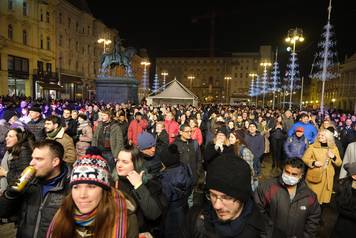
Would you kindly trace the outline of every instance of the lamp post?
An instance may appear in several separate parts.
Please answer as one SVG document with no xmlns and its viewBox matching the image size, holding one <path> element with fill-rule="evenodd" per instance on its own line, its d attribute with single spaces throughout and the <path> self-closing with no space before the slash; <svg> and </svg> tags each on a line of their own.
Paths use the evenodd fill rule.
<svg viewBox="0 0 356 238">
<path fill-rule="evenodd" d="M 195 78 L 195 76 L 191 75 L 187 77 L 190 81 L 190 90 L 192 90 L 192 80 L 196 79 Z"/>
<path fill-rule="evenodd" d="M 145 96 L 148 87 L 147 76 L 148 76 L 147 71 L 147 66 L 151 65 L 149 64 L 151 63 L 147 60 L 145 60 L 141 62 L 141 65 L 145 66 L 144 67 L 142 82 L 143 95 L 144 94 Z"/>
<path fill-rule="evenodd" d="M 332 101 L 332 105 L 331 109 L 335 108 L 334 107 L 334 103 L 337 101 L 335 100 L 337 99 L 333 98 L 330 100 Z"/>
<path fill-rule="evenodd" d="M 168 72 L 164 71 L 166 72 L 162 72 L 161 74 L 163 77 L 163 89 L 165 89 L 166 80 L 166 76 L 168 76 Z"/>
<path fill-rule="evenodd" d="M 292 50 L 292 54 L 291 52 L 292 58 L 291 74 L 290 83 L 290 96 L 289 109 L 291 109 L 292 105 L 293 85 L 294 77 L 296 72 L 295 72 L 296 44 L 298 42 L 303 42 L 304 40 L 303 33 L 302 29 L 298 28 L 293 28 L 288 31 L 288 34 L 286 38 L 285 39 L 286 42 L 293 45 Z"/>
<path fill-rule="evenodd" d="M 230 97 L 229 91 L 230 87 L 229 86 L 229 81 L 233 78 L 230 76 L 226 76 L 225 75 L 224 80 L 226 80 L 226 103 L 230 102 L 229 101 L 229 97 Z"/>
<path fill-rule="evenodd" d="M 106 45 L 112 44 L 110 43 L 113 42 L 109 39 L 102 38 L 98 39 L 97 43 L 98 42 L 99 44 L 103 43 L 103 53 L 106 53 Z"/>
<path fill-rule="evenodd" d="M 252 77 L 251 84 L 255 85 L 254 86 L 252 94 L 255 94 L 256 98 L 256 108 L 257 106 L 257 97 L 256 86 L 256 82 L 254 81 L 255 79 L 253 78 L 257 77 L 257 74 L 255 73 L 249 73 L 249 77 Z M 252 100 L 252 95 L 251 97 L 251 102 Z"/>
<path fill-rule="evenodd" d="M 269 62 L 265 61 L 260 63 L 260 66 L 264 67 L 263 76 L 262 88 L 263 96 L 262 106 L 264 109 L 265 94 L 267 90 L 267 67 L 270 67 L 272 64 Z"/>
</svg>

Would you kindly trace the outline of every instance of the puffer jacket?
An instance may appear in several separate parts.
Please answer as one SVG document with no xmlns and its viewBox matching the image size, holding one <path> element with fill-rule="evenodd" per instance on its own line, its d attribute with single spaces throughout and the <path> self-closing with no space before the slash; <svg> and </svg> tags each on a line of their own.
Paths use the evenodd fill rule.
<svg viewBox="0 0 356 238">
<path fill-rule="evenodd" d="M 21 151 L 18 157 L 19 158 L 14 158 L 11 160 L 7 161 L 9 170 L 8 169 L 7 177 L 7 181 L 10 185 L 14 183 L 20 175 L 25 168 L 29 165 L 32 159 L 32 151 L 28 144 L 26 143 L 21 146 Z"/>
<path fill-rule="evenodd" d="M 33 134 L 34 134 L 36 141 L 41 141 L 45 139 L 46 137 L 46 135 L 44 125 L 44 121 L 42 118 L 36 121 L 32 120 L 27 123 L 28 127 Z"/>
<path fill-rule="evenodd" d="M 69 185 L 70 173 L 67 167 L 63 166 L 61 174 L 57 177 L 59 181 L 56 186 L 51 188 L 43 197 L 42 194 L 42 186 L 40 180 L 34 180 L 25 191 L 24 193 L 16 196 L 9 196 L 6 191 L 3 196 L 0 197 L 0 216 L 5 218 L 15 214 L 19 209 L 20 211 L 19 221 L 17 231 L 17 238 L 42 238 L 46 237 L 47 230 L 56 212 L 61 205 L 69 189 Z"/>
<path fill-rule="evenodd" d="M 286 139 L 284 145 L 284 149 L 287 156 L 287 158 L 302 158 L 308 146 L 308 141 L 303 135 L 301 138 L 297 138 L 296 134 Z"/>
<path fill-rule="evenodd" d="M 291 202 L 288 190 L 283 183 L 281 177 L 271 179 L 259 185 L 254 195 L 255 200 L 262 213 L 268 221 L 267 231 L 268 237 L 275 238 L 283 237 L 284 238 L 308 238 L 315 237 L 318 230 L 321 211 L 316 195 L 308 188 L 304 181 L 298 183 L 295 196 Z"/>
</svg>

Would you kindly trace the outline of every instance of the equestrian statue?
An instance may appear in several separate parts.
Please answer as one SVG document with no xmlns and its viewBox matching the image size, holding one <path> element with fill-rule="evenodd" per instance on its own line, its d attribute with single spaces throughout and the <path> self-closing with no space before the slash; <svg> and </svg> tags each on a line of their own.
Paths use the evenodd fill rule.
<svg viewBox="0 0 356 238">
<path fill-rule="evenodd" d="M 122 45 L 122 41 L 119 36 L 118 34 L 115 39 L 115 45 L 112 53 L 104 53 L 101 58 L 101 68 L 100 72 L 103 76 L 104 75 L 108 72 L 109 69 L 113 69 L 116 66 L 120 66 L 124 67 L 125 72 L 125 76 L 130 77 L 134 77 L 132 68 L 131 63 L 133 57 L 137 52 L 135 48 L 131 47 L 124 48 Z"/>
</svg>

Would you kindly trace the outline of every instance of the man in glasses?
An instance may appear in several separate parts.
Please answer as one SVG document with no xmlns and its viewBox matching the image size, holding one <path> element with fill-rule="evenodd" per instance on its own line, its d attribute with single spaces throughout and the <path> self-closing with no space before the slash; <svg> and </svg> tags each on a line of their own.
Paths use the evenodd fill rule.
<svg viewBox="0 0 356 238">
<path fill-rule="evenodd" d="M 207 199 L 206 203 L 201 207 L 194 208 L 189 212 L 186 225 L 182 230 L 183 234 L 182 237 L 246 237 L 251 238 L 264 236 L 265 232 L 265 227 L 264 220 L 257 207 L 252 197 L 251 180 L 251 171 L 249 165 L 243 160 L 232 154 L 224 154 L 215 159 L 208 168 L 206 177 Z"/>
</svg>

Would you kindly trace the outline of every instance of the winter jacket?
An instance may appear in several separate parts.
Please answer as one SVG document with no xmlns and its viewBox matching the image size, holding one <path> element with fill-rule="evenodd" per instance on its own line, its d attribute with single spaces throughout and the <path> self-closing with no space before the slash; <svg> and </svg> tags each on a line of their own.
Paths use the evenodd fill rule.
<svg viewBox="0 0 356 238">
<path fill-rule="evenodd" d="M 12 159 L 7 161 L 8 166 L 7 181 L 10 185 L 14 184 L 15 182 L 21 174 L 24 169 L 29 165 L 32 159 L 32 150 L 27 143 L 24 143 L 21 147 L 21 151 L 17 159 L 12 156 Z"/>
<path fill-rule="evenodd" d="M 177 136 L 179 133 L 179 125 L 176 121 L 172 120 L 165 120 L 164 124 L 165 126 L 165 130 L 167 131 L 169 138 L 169 143 L 172 144 L 175 140 Z"/>
<path fill-rule="evenodd" d="M 183 141 L 179 136 L 173 143 L 177 145 L 180 156 L 180 161 L 189 166 L 192 172 L 193 177 L 193 181 L 194 185 L 197 181 L 198 177 L 198 171 L 200 171 L 201 165 L 201 157 L 200 150 L 198 144 L 195 140 L 191 140 Z"/>
<path fill-rule="evenodd" d="M 9 217 L 19 211 L 20 212 L 17 231 L 17 238 L 42 238 L 46 237 L 47 230 L 52 219 L 58 209 L 62 204 L 62 202 L 66 195 L 69 189 L 69 184 L 70 174 L 68 168 L 63 167 L 62 172 L 57 178 L 58 182 L 55 187 L 50 188 L 48 192 L 42 197 L 42 185 L 40 181 L 36 179 L 29 186 L 24 193 L 16 196 L 9 196 L 6 191 L 3 196 L 0 197 L 0 217 Z"/>
<path fill-rule="evenodd" d="M 356 137 L 355 136 L 356 134 L 352 127 L 350 126 L 351 127 L 346 127 L 342 130 L 341 130 L 340 134 L 340 138 L 344 149 L 347 148 L 348 144 L 352 143 Z"/>
<path fill-rule="evenodd" d="M 86 122 L 81 125 L 79 125 L 77 130 L 78 136 L 79 141 L 76 144 L 76 148 L 77 156 L 79 157 L 85 155 L 86 150 L 91 144 L 93 136 L 93 132 L 91 127 L 89 124 L 89 122 Z"/>
<path fill-rule="evenodd" d="M 47 139 L 55 140 L 56 141 L 63 145 L 64 151 L 64 155 L 63 159 L 68 165 L 72 165 L 76 160 L 77 159 L 76 154 L 75 145 L 74 147 L 73 139 L 67 134 L 65 132 L 64 128 L 62 127 L 56 135 L 52 138 L 51 137 L 47 137 Z"/>
<path fill-rule="evenodd" d="M 173 167 L 169 167 L 165 169 L 162 173 L 160 177 L 163 192 L 167 198 L 168 206 L 181 205 L 184 201 L 187 202 L 187 197 L 190 195 L 193 183 L 192 177 L 192 173 L 189 167 L 185 163 L 181 163 Z"/>
<path fill-rule="evenodd" d="M 10 124 L 5 121 L 4 119 L 0 119 L 0 160 L 2 159 L 6 151 L 5 139 L 8 131 L 9 131 L 10 127 Z"/>
<path fill-rule="evenodd" d="M 344 156 L 343 161 L 340 172 L 339 178 L 342 179 L 346 177 L 347 175 L 347 173 L 345 169 L 344 170 L 344 165 L 348 163 L 351 163 L 356 162 L 356 142 L 353 142 L 348 145 Z"/>
<path fill-rule="evenodd" d="M 124 147 L 123 136 L 120 126 L 116 123 L 115 122 L 111 122 L 110 129 L 110 146 L 112 154 L 114 158 L 117 158 L 118 154 L 123 148 Z M 103 122 L 99 122 L 93 136 L 92 145 L 93 146 L 98 146 L 99 142 L 99 132 L 100 134 L 103 128 Z"/>
<path fill-rule="evenodd" d="M 44 125 L 44 121 L 41 117 L 39 120 L 35 121 L 33 120 L 29 121 L 27 125 L 31 132 L 34 134 L 36 141 L 41 141 L 45 139 L 46 137 L 46 135 Z"/>
<path fill-rule="evenodd" d="M 184 223 L 185 219 L 188 209 L 188 197 L 192 191 L 193 180 L 191 171 L 189 167 L 183 163 L 181 163 L 174 166 L 167 167 L 162 173 L 160 177 L 163 192 L 167 199 L 167 208 L 165 218 L 163 223 L 164 231 L 164 237 L 175 238 L 180 238 L 179 233 L 180 228 Z"/>
<path fill-rule="evenodd" d="M 192 129 L 192 133 L 191 137 L 192 139 L 197 140 L 198 144 L 201 145 L 202 145 L 203 141 L 203 138 L 201 130 L 198 128 L 194 128 Z"/>
<path fill-rule="evenodd" d="M 133 141 L 131 142 L 135 145 L 137 145 L 138 141 L 138 136 L 147 128 L 148 124 L 146 120 L 144 119 L 143 119 L 139 121 L 135 120 L 132 120 L 129 125 L 128 130 L 128 140 Z"/>
<path fill-rule="evenodd" d="M 282 117 L 283 117 L 282 121 L 283 127 L 288 132 L 293 125 L 294 124 L 294 120 L 292 118 L 288 118 L 283 115 Z"/>
<path fill-rule="evenodd" d="M 304 135 L 308 140 L 309 144 L 312 144 L 316 138 L 318 133 L 317 129 L 310 123 L 305 124 L 305 123 L 298 121 L 300 122 L 296 122 L 288 132 L 288 137 L 290 137 L 295 134 L 296 128 L 301 127 L 305 128 L 304 129 Z"/>
<path fill-rule="evenodd" d="M 168 135 L 165 129 L 163 129 L 161 133 L 159 135 L 157 134 L 155 135 L 156 139 L 156 154 L 159 154 L 163 149 L 169 145 L 169 140 Z"/>
<path fill-rule="evenodd" d="M 71 119 L 73 118 L 65 119 L 63 117 L 63 124 L 62 126 L 67 129 L 65 129 L 65 133 L 66 133 L 71 137 L 72 137 L 76 136 L 77 132 L 77 124 L 78 124 L 77 120 Z"/>
<path fill-rule="evenodd" d="M 244 138 L 247 145 L 254 155 L 254 158 L 257 159 L 261 157 L 264 153 L 265 149 L 264 148 L 265 143 L 264 142 L 264 137 L 260 134 L 257 132 L 254 136 L 249 133 L 246 133 Z"/>
<path fill-rule="evenodd" d="M 268 237 L 275 238 L 283 237 L 288 238 L 308 238 L 315 237 L 318 230 L 321 211 L 316 195 L 308 188 L 304 181 L 300 181 L 297 187 L 296 193 L 294 198 L 290 201 L 290 195 L 280 176 L 279 178 L 273 178 L 262 183 L 258 186 L 254 196 L 256 202 L 262 214 L 264 215 L 268 222 L 267 229 Z"/>
<path fill-rule="evenodd" d="M 189 212 L 185 226 L 181 230 L 182 233 L 180 237 L 185 238 L 255 238 L 266 237 L 265 224 L 264 220 L 256 205 L 252 199 L 244 207 L 242 212 L 238 218 L 232 221 L 224 222 L 220 222 L 216 215 L 216 213 L 209 201 L 201 207 L 193 207 Z"/>
<path fill-rule="evenodd" d="M 322 174 L 322 178 L 320 183 L 313 183 L 308 181 L 308 171 L 306 177 L 307 183 L 309 187 L 312 191 L 316 193 L 318 200 L 320 204 L 325 203 L 330 203 L 331 195 L 333 191 L 333 187 L 335 171 L 334 166 L 341 167 L 342 161 L 340 158 L 337 147 L 334 145 L 328 148 L 335 154 L 335 159 L 329 159 L 329 163 L 325 163 L 328 157 L 327 155 L 328 147 L 322 147 L 319 141 L 316 141 L 315 143 L 309 146 L 304 155 L 302 159 L 307 166 L 308 166 L 308 170 L 314 168 L 313 163 L 314 161 L 318 161 L 324 165 L 324 168 Z"/>
<path fill-rule="evenodd" d="M 118 189 L 132 197 L 135 201 L 137 205 L 136 215 L 138 220 L 139 230 L 141 232 L 153 232 L 160 224 L 165 213 L 166 206 L 167 204 L 166 199 L 162 192 L 162 188 L 159 179 L 153 178 L 144 183 L 136 189 L 135 189 L 126 178 L 120 177 L 118 183 Z"/>
<path fill-rule="evenodd" d="M 295 158 L 302 158 L 308 146 L 308 140 L 303 136 L 299 138 L 295 135 L 293 135 L 287 139 L 284 144 L 284 150 L 286 154 L 288 159 Z"/>
<path fill-rule="evenodd" d="M 339 213 L 334 229 L 333 233 L 331 237 L 336 238 L 348 238 L 354 235 L 351 234 L 356 234 L 356 189 L 352 188 L 352 178 L 346 178 L 340 181 L 340 186 L 336 190 L 336 196 L 335 198 L 337 207 L 336 211 Z"/>
</svg>

